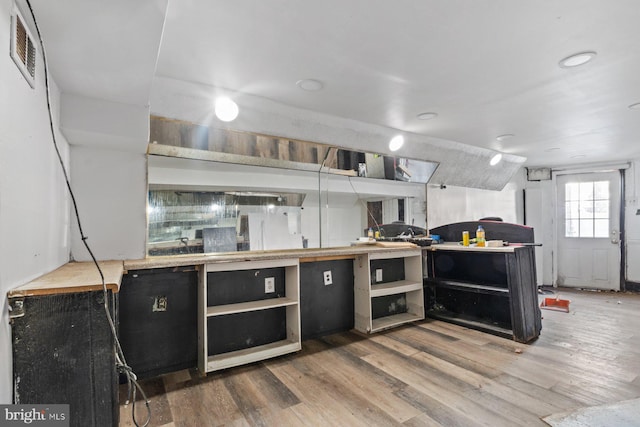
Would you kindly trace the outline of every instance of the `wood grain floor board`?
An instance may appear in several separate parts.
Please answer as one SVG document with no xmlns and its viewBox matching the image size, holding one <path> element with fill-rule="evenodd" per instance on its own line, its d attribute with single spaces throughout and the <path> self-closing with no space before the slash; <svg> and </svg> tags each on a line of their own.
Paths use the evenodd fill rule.
<svg viewBox="0 0 640 427">
<path fill-rule="evenodd" d="M 445 427 L 436 421 L 431 417 L 425 413 L 421 413 L 421 414 L 406 421 L 401 425 L 409 427 Z"/>
<path fill-rule="evenodd" d="M 150 397 L 153 413 L 151 427 L 224 426 L 495 426 L 545 425 L 540 419 L 551 414 L 640 397 L 640 295 L 624 293 L 592 292 L 564 289 L 559 292 L 562 298 L 571 299 L 571 313 L 543 311 L 543 330 L 539 339 L 527 345 L 462 327 L 430 319 L 372 335 L 351 331 L 304 342 L 301 352 L 211 374 L 204 378 L 195 371 L 184 370 L 141 382 Z M 128 407 L 120 406 L 121 426 L 132 426 Z"/>
<path fill-rule="evenodd" d="M 441 375 L 435 370 L 426 368 L 405 358 L 394 355 L 380 353 L 367 356 L 363 359 L 375 366 L 398 378 L 420 392 L 428 395 L 440 403 L 446 405 L 459 412 L 466 414 L 472 419 L 477 420 L 481 425 L 494 426 L 508 426 L 513 425 L 513 421 L 509 420 L 493 410 L 478 404 L 473 400 L 466 397 L 465 392 L 470 391 L 472 387 L 450 376 Z"/>
<path fill-rule="evenodd" d="M 217 426 L 229 424 L 239 419 L 244 420 L 244 416 L 237 406 L 228 390 L 224 384 L 224 376 L 234 374 L 231 372 L 223 374 L 213 374 L 206 378 L 195 377 L 189 381 L 172 384 L 166 384 L 168 398 L 176 425 L 183 426 L 195 425 L 202 420 L 206 425 Z"/>
<path fill-rule="evenodd" d="M 404 329 L 398 333 L 397 337 L 407 343 L 415 342 L 415 347 L 426 353 L 437 355 L 433 350 L 440 349 L 440 358 L 445 358 L 444 354 L 454 355 L 467 360 L 470 366 L 474 363 L 477 368 L 482 366 L 486 369 L 493 369 L 496 376 L 503 372 L 507 372 L 544 387 L 549 388 L 557 382 L 559 372 L 553 368 L 541 371 L 539 363 L 533 361 L 532 366 L 519 367 L 518 356 L 515 352 L 498 350 L 484 346 L 475 346 L 462 341 L 450 342 L 444 342 L 437 340 L 422 341 L 421 333 Z"/>
<path fill-rule="evenodd" d="M 437 358 L 425 353 L 418 353 L 412 357 L 423 363 L 428 364 L 442 371 L 445 371 L 459 379 L 466 382 L 474 387 L 474 389 L 480 389 L 508 403 L 512 407 L 511 411 L 517 410 L 521 408 L 528 412 L 527 416 L 540 413 L 546 413 L 550 414 L 556 412 L 558 408 L 541 401 L 532 399 L 522 392 L 509 387 L 496 381 Z"/>
<path fill-rule="evenodd" d="M 399 424 L 393 417 L 379 406 L 379 402 L 376 398 L 385 398 L 388 392 L 384 390 L 378 390 L 372 389 L 369 394 L 362 392 L 349 377 L 350 373 L 345 374 L 348 370 L 331 362 L 327 356 L 330 351 L 325 351 L 317 357 L 297 360 L 293 364 L 304 364 L 306 374 L 314 383 L 316 388 L 324 391 L 338 401 L 344 408 L 369 425 L 375 424 L 383 426 L 391 426 Z M 366 382 L 366 378 L 362 378 L 361 382 Z M 412 416 L 416 415 L 415 411 Z"/>
<path fill-rule="evenodd" d="M 429 416 L 428 417 L 443 426 L 452 427 L 482 426 L 480 422 L 471 418 L 463 411 L 458 410 L 432 397 L 428 393 L 424 393 L 410 386 L 394 393 Z"/>
<path fill-rule="evenodd" d="M 368 367 L 369 375 L 362 376 L 364 362 L 358 359 L 350 358 L 341 354 L 337 351 L 330 350 L 322 353 L 323 358 L 318 361 L 321 365 L 331 367 L 325 373 L 331 381 L 340 382 L 348 393 L 361 398 L 383 411 L 397 422 L 402 423 L 420 414 L 419 410 L 394 395 L 394 391 L 406 387 L 406 385 L 394 379 L 395 384 L 391 387 L 385 375 L 381 375 L 381 371 Z"/>
<path fill-rule="evenodd" d="M 481 335 L 470 334 L 468 330 L 447 323 L 430 320 L 425 321 L 420 323 L 416 323 L 416 326 L 436 332 L 476 345 L 484 345 L 491 342 L 490 335 L 482 332 Z"/>
<path fill-rule="evenodd" d="M 616 388 L 621 390 L 630 388 L 628 384 L 633 378 L 629 378 L 629 369 L 616 366 L 604 359 L 589 356 L 579 351 L 564 352 L 557 352 L 554 350 L 548 351 L 541 349 L 534 344 L 522 348 L 522 352 L 519 356 L 519 362 L 526 365 L 534 363 L 544 366 L 551 366 L 562 365 L 562 372 L 559 378 L 571 383 L 587 382 L 591 382 Z M 635 390 L 631 390 L 632 396 Z M 557 373 L 557 369 L 552 371 Z"/>
<path fill-rule="evenodd" d="M 508 374 L 503 374 L 493 380 L 508 387 L 510 389 L 522 393 L 532 400 L 545 403 L 551 408 L 556 407 L 549 413 L 561 412 L 581 407 L 583 405 L 576 400 L 548 389 L 512 376 Z"/>
<path fill-rule="evenodd" d="M 171 408 L 166 393 L 162 378 L 157 377 L 145 381 L 143 390 L 150 400 L 150 406 L 153 416 L 148 427 L 160 427 L 173 421 Z M 147 419 L 148 413 L 142 395 L 138 392 L 136 395 L 136 421 L 143 422 Z M 132 403 L 128 405 L 120 405 L 120 414 L 121 426 L 134 426 L 132 418 Z M 121 402 L 126 402 L 128 392 L 127 386 L 123 384 L 119 389 Z"/>
<path fill-rule="evenodd" d="M 420 351 L 412 346 L 404 344 L 399 341 L 392 338 L 392 337 L 385 334 L 374 334 L 368 339 L 371 341 L 384 346 L 399 353 L 410 356 Z"/>
<path fill-rule="evenodd" d="M 275 375 L 302 401 L 306 404 L 309 409 L 323 418 L 327 425 L 361 426 L 367 426 L 367 423 L 357 417 L 343 405 L 339 400 L 335 398 L 333 393 L 329 392 L 319 384 L 317 380 L 299 370 L 300 365 L 296 360 L 286 366 L 280 366 L 271 368 Z M 304 369 L 308 374 L 310 370 Z"/>
</svg>

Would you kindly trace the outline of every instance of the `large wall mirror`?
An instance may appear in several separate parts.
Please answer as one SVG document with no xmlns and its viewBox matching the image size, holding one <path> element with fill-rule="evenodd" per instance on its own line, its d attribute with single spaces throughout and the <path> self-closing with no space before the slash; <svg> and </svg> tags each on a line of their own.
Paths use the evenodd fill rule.
<svg viewBox="0 0 640 427">
<path fill-rule="evenodd" d="M 357 152 L 326 145 L 210 128 L 178 121 L 152 117 L 148 162 L 148 233 L 147 248 L 148 256 L 349 246 L 370 228 L 389 238 L 408 233 L 420 235 L 426 230 L 426 183 L 437 167 L 436 163 Z"/>
</svg>

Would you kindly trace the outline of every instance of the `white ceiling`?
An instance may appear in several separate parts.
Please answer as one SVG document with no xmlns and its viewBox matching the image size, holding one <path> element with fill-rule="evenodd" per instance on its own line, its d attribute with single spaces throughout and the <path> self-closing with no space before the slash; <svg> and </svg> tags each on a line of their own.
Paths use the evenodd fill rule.
<svg viewBox="0 0 640 427">
<path fill-rule="evenodd" d="M 633 0 L 338 0 L 313 1 L 285 0 L 176 0 L 169 2 L 163 34 L 161 30 L 168 0 L 89 2 L 78 0 L 33 0 L 45 35 L 54 76 L 62 91 L 119 102 L 141 104 L 147 103 L 157 57 L 155 75 L 204 84 L 270 99 L 285 105 L 526 157 L 528 166 L 551 166 L 640 159 L 640 111 L 627 108 L 640 100 L 640 2 Z M 559 68 L 558 61 L 571 54 L 588 50 L 598 52 L 594 61 L 574 69 Z M 295 85 L 298 79 L 315 78 L 325 83 L 322 92 L 304 92 Z M 415 115 L 426 111 L 439 113 L 434 120 L 420 121 Z M 495 138 L 503 133 L 516 135 L 500 143 Z"/>
</svg>

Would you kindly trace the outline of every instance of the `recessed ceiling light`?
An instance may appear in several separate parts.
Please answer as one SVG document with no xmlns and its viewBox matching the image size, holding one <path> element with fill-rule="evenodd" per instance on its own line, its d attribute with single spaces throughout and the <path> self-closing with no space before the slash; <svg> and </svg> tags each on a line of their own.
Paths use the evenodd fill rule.
<svg viewBox="0 0 640 427">
<path fill-rule="evenodd" d="M 596 56 L 596 52 L 592 51 L 583 52 L 577 53 L 563 59 L 559 63 L 560 67 L 565 68 L 570 68 L 578 66 L 585 64 L 590 61 Z"/>
<path fill-rule="evenodd" d="M 404 143 L 404 138 L 402 135 L 398 135 L 394 137 L 390 141 L 389 145 L 389 149 L 392 151 L 396 151 L 401 148 Z"/>
<path fill-rule="evenodd" d="M 635 103 L 628 106 L 628 108 L 633 109 L 640 109 L 640 102 L 636 103 Z"/>
<path fill-rule="evenodd" d="M 502 159 L 502 154 L 500 153 L 498 153 L 492 157 L 490 161 L 490 165 L 493 166 L 497 165 Z"/>
<path fill-rule="evenodd" d="M 300 88 L 306 91 L 318 91 L 322 89 L 324 85 L 321 81 L 313 79 L 303 79 L 296 82 L 296 85 Z"/>
<path fill-rule="evenodd" d="M 227 97 L 218 97 L 215 102 L 215 113 L 218 119 L 225 122 L 229 122 L 234 120 L 238 116 L 239 110 L 238 105 L 234 101 Z"/>
<path fill-rule="evenodd" d="M 426 112 L 424 113 L 418 114 L 417 117 L 420 120 L 430 120 L 435 118 L 439 115 L 437 113 L 431 112 Z"/>
<path fill-rule="evenodd" d="M 501 142 L 514 137 L 516 135 L 512 134 L 504 134 L 496 137 L 496 140 Z"/>
</svg>

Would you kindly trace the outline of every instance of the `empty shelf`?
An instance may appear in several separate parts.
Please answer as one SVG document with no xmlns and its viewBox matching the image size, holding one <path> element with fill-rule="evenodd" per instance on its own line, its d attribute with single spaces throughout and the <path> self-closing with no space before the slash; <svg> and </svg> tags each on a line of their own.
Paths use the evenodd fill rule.
<svg viewBox="0 0 640 427">
<path fill-rule="evenodd" d="M 283 297 L 281 298 L 275 298 L 263 300 L 259 300 L 240 303 L 212 306 L 207 307 L 207 317 L 216 316 L 239 313 L 261 310 L 293 305 L 297 305 L 297 301 L 290 298 Z"/>
<path fill-rule="evenodd" d="M 509 295 L 509 289 L 506 287 L 501 287 L 463 282 L 443 279 L 436 279 L 430 278 L 427 283 L 430 285 L 434 285 L 437 287 L 461 290 L 480 293 L 493 294 L 497 294 L 507 296 Z"/>
<path fill-rule="evenodd" d="M 389 328 L 409 322 L 425 319 L 423 318 L 425 317 L 410 313 L 400 313 L 402 314 L 397 314 L 383 317 L 372 320 L 372 328 L 371 332 L 374 332 Z"/>
<path fill-rule="evenodd" d="M 371 290 L 370 297 L 377 297 L 396 294 L 420 290 L 423 286 L 423 282 L 418 282 L 406 280 L 392 282 L 376 284 L 371 284 Z"/>
<path fill-rule="evenodd" d="M 207 372 L 217 370 L 224 369 L 266 359 L 301 350 L 301 345 L 299 341 L 283 340 L 263 345 L 211 356 L 207 357 Z"/>
</svg>

